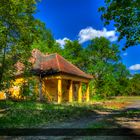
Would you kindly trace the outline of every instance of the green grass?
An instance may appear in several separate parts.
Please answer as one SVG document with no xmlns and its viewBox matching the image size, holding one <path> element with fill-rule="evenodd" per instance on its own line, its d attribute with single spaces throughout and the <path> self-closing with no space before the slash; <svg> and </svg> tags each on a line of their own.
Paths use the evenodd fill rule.
<svg viewBox="0 0 140 140">
<path fill-rule="evenodd" d="M 100 120 L 96 122 L 89 125 L 88 128 L 94 129 L 95 128 L 96 129 L 97 128 L 101 129 L 106 128 L 115 128 L 120 127 L 118 125 L 114 123 L 113 119 L 104 119 Z"/>
<path fill-rule="evenodd" d="M 5 108 L 9 109 L 3 112 L 0 112 L 0 128 L 24 128 L 37 127 L 42 125 L 46 125 L 50 123 L 60 122 L 66 120 L 79 118 L 83 116 L 87 116 L 96 114 L 98 114 L 94 111 L 97 110 L 103 111 L 107 109 L 105 108 L 101 105 L 85 104 L 87 103 L 80 104 L 76 103 L 76 102 L 72 104 L 64 104 L 60 105 L 56 104 L 50 104 L 37 102 L 27 101 L 14 102 L 12 101 L 2 101 L 4 102 L 0 102 L 0 110 L 4 110 L 2 109 Z"/>
<path fill-rule="evenodd" d="M 140 100 L 140 96 L 120 96 L 112 98 L 108 99 L 110 98 L 107 99 L 112 101 L 115 100 L 117 102 L 130 102 Z"/>
<path fill-rule="evenodd" d="M 120 112 L 120 114 L 117 114 L 116 117 L 121 117 L 134 118 L 132 117 L 140 118 L 140 109 L 130 109 L 132 110 L 124 111 Z"/>
<path fill-rule="evenodd" d="M 0 128 L 22 128 L 37 127 L 40 125 L 46 125 L 49 123 L 55 122 L 59 122 L 68 119 L 75 118 L 79 118 L 83 116 L 89 115 L 94 113 L 88 106 L 84 105 L 69 105 L 67 104 L 63 105 L 51 104 L 35 102 L 28 101 L 16 102 L 11 101 L 7 101 L 5 102 L 0 102 L 0 106 L 2 110 L 2 108 L 7 108 L 9 109 L 5 111 L 0 113 Z"/>
<path fill-rule="evenodd" d="M 71 104 L 67 104 L 67 103 L 59 105 L 57 104 L 51 104 L 43 103 L 32 101 L 17 101 L 19 102 L 13 101 L 0 101 L 0 128 L 23 128 L 38 127 L 44 125 L 44 126 L 50 124 L 48 123 L 56 122 L 60 122 L 66 120 L 74 119 L 79 119 L 80 117 L 92 115 L 97 115 L 96 111 L 112 111 L 116 109 L 115 106 L 104 106 L 104 103 L 100 104 L 94 102 L 96 101 L 94 101 L 90 103 L 85 103 L 79 104 L 76 102 L 75 102 Z M 125 97 L 121 98 L 119 98 L 103 101 L 99 101 L 102 102 L 110 101 L 123 102 L 129 101 L 132 100 Z M 130 111 L 126 113 L 124 113 L 124 115 L 139 114 L 140 112 L 138 111 Z M 100 126 L 103 123 L 99 124 L 100 125 L 95 127 L 100 127 Z M 138 99 L 138 97 L 134 98 L 132 99 Z M 6 109 L 4 112 L 3 109 Z"/>
<path fill-rule="evenodd" d="M 11 101 L 0 101 L 0 110 L 3 110 L 3 108 L 7 108 L 7 110 L 3 112 L 4 111 L 0 112 L 0 128 L 27 128 L 36 127 L 44 125 L 48 125 L 50 123 L 60 122 L 66 120 L 75 119 L 79 119 L 80 117 L 92 115 L 97 115 L 96 111 L 94 110 L 101 110 L 103 111 L 107 109 L 102 106 L 103 105 L 98 105 L 85 103 L 79 104 L 76 102 L 75 102 L 71 104 L 67 104 L 67 103 L 59 105 L 57 104 L 51 104 L 43 103 L 32 101 L 17 101 L 19 102 Z"/>
</svg>

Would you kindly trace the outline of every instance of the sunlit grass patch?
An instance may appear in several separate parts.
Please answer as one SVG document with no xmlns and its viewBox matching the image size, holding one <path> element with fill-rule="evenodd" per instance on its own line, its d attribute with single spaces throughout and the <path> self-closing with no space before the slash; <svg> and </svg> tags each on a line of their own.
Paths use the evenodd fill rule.
<svg viewBox="0 0 140 140">
<path fill-rule="evenodd" d="M 115 99 L 100 101 L 92 101 L 87 103 L 83 103 L 79 104 L 78 102 L 59 104 L 52 104 L 54 103 L 49 104 L 45 102 L 25 101 L 1 101 L 0 104 L 0 110 L 2 110 L 0 113 L 0 128 L 4 128 L 21 127 L 21 128 L 26 127 L 26 128 L 33 127 L 38 127 L 44 125 L 48 125 L 49 123 L 60 122 L 66 120 L 74 119 L 78 119 L 84 116 L 84 117 L 92 115 L 97 115 L 100 113 L 109 113 L 115 110 L 117 110 L 121 109 L 125 106 L 126 106 L 129 99 L 125 99 L 122 98 L 120 99 L 117 98 Z M 135 110 L 129 111 L 129 110 L 126 112 L 121 112 L 118 116 L 119 118 L 120 114 L 122 116 L 140 115 L 140 111 L 139 110 Z"/>
<path fill-rule="evenodd" d="M 2 103 L 1 101 L 0 106 L 2 108 L 4 107 L 9 108 L 9 109 L 1 113 L 0 118 L 0 127 L 2 128 L 21 127 L 19 128 L 28 127 L 26 128 L 33 127 L 37 127 L 40 125 L 46 125 L 53 122 L 58 122 L 63 121 L 67 119 L 75 118 L 79 118 L 83 116 L 87 116 L 92 114 L 90 113 L 94 114 L 94 112 L 91 112 L 89 108 L 85 106 L 79 105 L 77 103 L 77 107 L 76 105 L 61 104 L 63 105 L 54 104 L 40 103 L 39 102 L 27 101 L 16 102 L 10 101 L 5 101 Z"/>
</svg>

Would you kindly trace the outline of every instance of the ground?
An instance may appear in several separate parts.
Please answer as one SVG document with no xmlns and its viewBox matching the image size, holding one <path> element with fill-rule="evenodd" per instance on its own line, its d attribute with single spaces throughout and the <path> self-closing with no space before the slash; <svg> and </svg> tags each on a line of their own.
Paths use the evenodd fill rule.
<svg viewBox="0 0 140 140">
<path fill-rule="evenodd" d="M 53 110 L 48 116 L 52 117 L 55 117 L 52 119 L 50 118 L 49 121 L 45 121 L 42 123 L 38 123 L 36 120 L 36 125 L 31 127 L 37 127 L 42 129 L 47 128 L 57 128 L 66 129 L 70 128 L 75 129 L 80 128 L 103 129 L 124 128 L 129 128 L 130 131 L 131 129 L 131 134 L 133 131 L 133 135 L 140 136 L 140 97 L 118 97 L 118 98 L 102 101 L 91 103 L 90 104 L 90 105 L 85 104 L 84 107 L 81 105 L 60 105 L 50 105 L 47 109 L 45 105 L 44 109 L 46 108 L 47 110 L 47 114 L 42 114 L 47 116 L 48 112 L 51 110 Z M 54 137 L 47 137 L 47 139 L 77 139 L 82 139 L 84 138 L 79 136 L 80 137 Z M 100 132 L 101 136 L 96 137 L 97 140 L 100 138 L 109 139 L 109 137 L 105 137 Z M 5 125 L 9 126 L 1 120 L 2 116 L 0 119 L 1 122 L 0 125 L 4 124 Z M 35 137 L 26 137 L 26 139 L 35 139 Z M 122 140 L 120 139 L 124 138 L 128 139 L 128 137 L 118 137 L 116 138 Z M 93 139 L 93 137 L 85 137 L 84 139 Z M 37 137 L 40 139 L 46 139 L 46 137 Z M 22 125 L 17 124 L 15 127 L 19 125 L 22 129 Z M 28 105 L 27 105 L 28 109 L 32 109 L 28 107 L 30 106 Z M 112 137 L 111 135 L 111 139 L 114 139 L 113 135 Z M 135 139 L 139 139 L 139 137 L 135 137 Z M 6 120 L 10 119 L 5 117 Z M 24 126 L 27 125 L 25 122 Z M 24 139 L 25 137 L 19 138 Z M 38 110 L 39 108 L 40 104 L 39 103 Z M 56 112 L 52 113 L 54 110 L 55 111 Z M 52 120 L 57 120 L 55 122 Z M 45 120 L 45 118 L 42 119 Z M 22 110 L 22 105 L 21 108 Z M 2 112 L 1 115 L 3 114 Z M 116 135 L 118 134 L 113 134 Z"/>
<path fill-rule="evenodd" d="M 129 100 L 127 97 L 127 101 L 126 103 L 122 102 L 113 102 L 115 103 L 111 102 L 113 101 L 103 102 L 104 106 L 107 106 L 108 104 L 108 108 L 104 109 L 97 109 L 97 110 L 95 109 L 93 113 L 89 116 L 83 117 L 78 119 L 74 119 L 69 121 L 65 121 L 60 123 L 51 124 L 47 126 L 43 126 L 46 128 L 46 127 L 49 128 L 122 128 L 120 127 L 125 128 L 123 127 L 130 128 L 140 128 L 140 102 L 139 98 L 131 98 L 131 96 Z M 110 104 L 111 105 L 117 108 L 115 109 L 109 109 Z M 95 113 L 96 111 L 96 115 Z"/>
</svg>

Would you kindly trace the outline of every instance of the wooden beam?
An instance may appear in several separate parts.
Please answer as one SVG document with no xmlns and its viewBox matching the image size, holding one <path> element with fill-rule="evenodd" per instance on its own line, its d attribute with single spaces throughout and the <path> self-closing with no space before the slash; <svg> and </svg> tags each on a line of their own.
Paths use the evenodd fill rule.
<svg viewBox="0 0 140 140">
<path fill-rule="evenodd" d="M 72 102 L 73 100 L 73 81 L 71 79 L 70 83 L 69 92 L 69 102 Z"/>
<path fill-rule="evenodd" d="M 79 82 L 78 97 L 78 102 L 81 103 L 82 101 L 82 82 Z"/>
<path fill-rule="evenodd" d="M 61 103 L 62 101 L 62 79 L 58 79 L 58 103 Z"/>
<path fill-rule="evenodd" d="M 91 80 L 89 79 L 80 77 L 67 74 L 57 74 L 59 75 L 49 76 L 45 77 L 46 80 L 53 79 L 61 79 L 70 80 L 71 78 L 72 81 L 76 81 L 80 82 L 81 81 L 85 83 L 87 83 Z"/>
<path fill-rule="evenodd" d="M 90 79 L 82 78 L 83 77 L 74 76 L 66 74 L 61 74 L 61 78 L 64 79 L 68 80 L 72 79 L 70 80 L 75 81 L 87 83 L 91 80 Z"/>
<path fill-rule="evenodd" d="M 47 76 L 43 79 L 49 80 L 52 79 L 61 79 L 61 75 L 59 74 L 55 75 Z"/>
<path fill-rule="evenodd" d="M 89 83 L 87 83 L 86 86 L 86 102 L 89 102 Z"/>
</svg>

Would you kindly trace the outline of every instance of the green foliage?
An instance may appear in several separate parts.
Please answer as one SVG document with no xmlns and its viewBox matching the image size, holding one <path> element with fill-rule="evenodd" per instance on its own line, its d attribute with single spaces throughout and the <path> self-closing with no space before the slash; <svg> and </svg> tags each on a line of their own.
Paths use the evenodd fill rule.
<svg viewBox="0 0 140 140">
<path fill-rule="evenodd" d="M 67 40 L 65 45 L 62 51 L 62 54 L 64 57 L 65 58 L 78 67 L 82 69 L 84 69 L 83 53 L 83 48 L 79 42 L 77 40 L 73 41 Z"/>
<path fill-rule="evenodd" d="M 46 53 L 56 53 L 56 52 L 61 54 L 61 48 L 58 43 L 54 40 L 53 36 L 50 30 L 46 29 L 45 25 L 43 23 L 40 29 L 39 39 L 34 41 L 33 46 L 32 44 L 32 49 L 39 49 L 41 52 Z"/>
<path fill-rule="evenodd" d="M 31 1 L 23 0 L 1 0 L 0 3 L 0 54 L 0 82 L 1 86 L 0 88 L 2 88 L 7 85 L 5 85 L 6 81 L 8 81 L 14 77 L 16 72 L 15 66 L 14 64 L 18 61 L 22 62 L 25 66 L 24 68 L 26 72 L 29 70 L 29 66 L 30 66 L 29 62 L 27 61 L 30 55 L 31 50 L 31 46 L 34 41 L 38 39 L 39 29 L 41 25 L 40 21 L 35 19 L 33 15 L 36 11 L 36 0 L 29 0 Z"/>
<path fill-rule="evenodd" d="M 127 88 L 129 96 L 130 95 L 140 95 L 140 74 L 136 74 L 134 75 L 133 75 L 129 81 L 129 86 Z"/>
<path fill-rule="evenodd" d="M 117 95 L 127 95 L 128 93 L 127 87 L 129 86 L 129 78 L 130 74 L 129 69 L 128 71 L 125 65 L 121 63 L 118 63 L 114 66 L 115 70 L 114 76 L 116 80 L 118 83 L 116 86 L 116 89 Z"/>
<path fill-rule="evenodd" d="M 97 94 L 93 96 L 92 97 L 93 100 L 98 101 L 104 99 L 103 95 L 99 94 Z"/>
<path fill-rule="evenodd" d="M 121 85 L 121 81 L 125 81 L 129 75 L 129 73 L 125 66 L 120 62 L 120 52 L 118 46 L 114 44 L 111 44 L 108 40 L 103 37 L 99 38 L 94 38 L 85 50 L 86 56 L 88 56 L 86 62 L 87 62 L 86 67 L 87 67 L 87 71 L 93 75 L 94 75 L 94 81 L 93 85 L 96 90 L 96 94 L 98 94 L 100 98 L 101 97 L 113 96 L 121 94 L 120 92 L 124 92 L 119 90 L 121 89 L 119 88 L 123 88 L 127 85 Z"/>
<path fill-rule="evenodd" d="M 20 94 L 22 98 L 22 99 L 29 100 L 36 100 L 38 97 L 38 95 L 35 90 L 36 89 L 36 85 L 38 84 L 36 80 L 36 78 L 35 80 L 32 76 L 32 79 L 28 79 L 24 82 L 22 84 L 20 88 Z"/>
<path fill-rule="evenodd" d="M 130 46 L 137 45 L 140 43 L 140 36 L 139 38 L 140 30 L 140 25 L 139 27 L 140 19 L 140 1 L 138 0 L 105 0 L 106 5 L 104 7 L 100 7 L 99 10 L 100 11 L 102 11 L 102 19 L 104 19 L 105 23 L 105 25 L 108 25 L 112 20 L 116 23 L 114 24 L 117 30 L 120 34 L 119 36 L 119 40 L 126 38 L 126 42 L 125 47 L 126 48 Z"/>
</svg>

